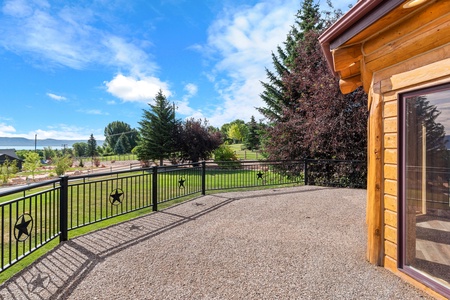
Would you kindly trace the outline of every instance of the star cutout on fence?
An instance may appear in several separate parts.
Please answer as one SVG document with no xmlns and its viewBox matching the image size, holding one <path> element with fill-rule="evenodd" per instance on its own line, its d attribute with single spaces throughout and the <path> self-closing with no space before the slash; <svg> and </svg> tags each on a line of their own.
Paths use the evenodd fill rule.
<svg viewBox="0 0 450 300">
<path fill-rule="evenodd" d="M 17 241 L 24 241 L 31 235 L 31 231 L 33 226 L 33 221 L 31 215 L 27 214 L 24 214 L 20 216 L 15 225 L 15 230 L 14 234 Z M 21 236 L 25 235 L 25 237 L 24 238 Z"/>
<path fill-rule="evenodd" d="M 185 188 L 184 184 L 185 180 L 184 178 L 180 178 L 179 183 L 178 181 L 179 185 L 179 188 Z"/>
<path fill-rule="evenodd" d="M 50 281 L 50 277 L 49 275 L 44 273 L 44 274 L 39 273 L 38 275 L 34 276 L 28 284 L 28 290 L 33 293 L 37 293 L 44 289 L 49 285 Z"/>
<path fill-rule="evenodd" d="M 124 194 L 122 190 L 118 188 L 114 190 L 110 195 L 111 198 L 110 201 L 112 205 L 118 205 L 122 203 L 122 199 L 121 199 Z"/>
<path fill-rule="evenodd" d="M 263 174 L 260 170 L 256 175 L 257 175 L 257 179 L 263 179 Z"/>
</svg>

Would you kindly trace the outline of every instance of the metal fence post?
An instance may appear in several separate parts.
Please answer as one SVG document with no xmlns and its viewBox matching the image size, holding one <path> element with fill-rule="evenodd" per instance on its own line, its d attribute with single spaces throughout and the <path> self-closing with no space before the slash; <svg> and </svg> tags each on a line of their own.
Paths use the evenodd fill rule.
<svg viewBox="0 0 450 300">
<path fill-rule="evenodd" d="M 61 185 L 60 194 L 60 208 L 59 212 L 60 218 L 59 217 L 60 235 L 60 242 L 67 241 L 68 239 L 68 178 L 70 178 L 66 175 L 62 175 L 64 176 L 60 176 L 60 187 Z"/>
<path fill-rule="evenodd" d="M 158 167 L 156 166 L 155 165 L 152 169 L 152 211 L 156 211 L 159 209 L 157 208 L 158 202 L 157 196 L 158 194 L 158 187 L 157 189 L 158 180 L 157 176 L 158 172 Z"/>
<path fill-rule="evenodd" d="M 308 185 L 308 161 L 306 158 L 304 161 L 304 184 L 307 185 Z"/>
<path fill-rule="evenodd" d="M 201 183 L 202 195 L 206 195 L 206 162 L 204 161 L 202 161 L 202 165 L 201 178 Z"/>
</svg>

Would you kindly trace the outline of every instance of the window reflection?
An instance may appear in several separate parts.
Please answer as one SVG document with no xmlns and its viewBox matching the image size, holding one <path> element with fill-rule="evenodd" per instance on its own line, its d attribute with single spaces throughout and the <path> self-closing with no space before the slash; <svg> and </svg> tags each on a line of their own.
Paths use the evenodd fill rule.
<svg viewBox="0 0 450 300">
<path fill-rule="evenodd" d="M 405 160 L 406 164 L 405 183 L 405 195 L 406 199 L 404 208 L 405 248 L 404 263 L 418 272 L 432 279 L 450 289 L 450 163 L 450 90 L 444 90 L 406 97 L 404 98 L 405 104 Z"/>
</svg>

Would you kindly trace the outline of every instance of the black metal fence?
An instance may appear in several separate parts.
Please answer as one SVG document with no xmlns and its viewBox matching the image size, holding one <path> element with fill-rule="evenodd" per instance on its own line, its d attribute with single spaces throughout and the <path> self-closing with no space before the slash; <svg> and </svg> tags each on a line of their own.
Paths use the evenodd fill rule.
<svg viewBox="0 0 450 300">
<path fill-rule="evenodd" d="M 365 188 L 366 166 L 364 162 L 302 160 L 304 161 L 260 161 L 206 162 L 159 167 L 155 167 L 81 176 L 65 176 L 44 182 L 6 190 L 0 190 L 0 207 L 1 219 L 0 230 L 2 234 L 0 271 L 3 271 L 52 240 L 59 237 L 60 241 L 66 241 L 71 230 L 120 215 L 147 208 L 156 211 L 159 204 L 176 199 L 193 195 L 205 195 L 207 191 L 262 187 L 267 186 L 295 184 L 312 184 L 344 187 L 342 186 Z"/>
</svg>

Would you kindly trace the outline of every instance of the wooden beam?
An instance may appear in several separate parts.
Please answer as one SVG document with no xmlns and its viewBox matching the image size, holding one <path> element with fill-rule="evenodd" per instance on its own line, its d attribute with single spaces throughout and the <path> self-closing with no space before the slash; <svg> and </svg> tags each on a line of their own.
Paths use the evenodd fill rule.
<svg viewBox="0 0 450 300">
<path fill-rule="evenodd" d="M 370 102 L 368 128 L 368 172 L 367 195 L 366 221 L 368 226 L 367 254 L 367 258 L 370 263 L 378 265 L 382 265 L 382 254 L 383 250 L 382 245 L 382 213 L 383 203 L 382 178 L 382 140 L 383 136 L 382 127 L 382 101 L 381 94 L 369 93 Z"/>
<path fill-rule="evenodd" d="M 357 44 L 352 46 L 343 48 L 339 48 L 333 51 L 334 68 L 336 72 L 348 68 L 353 64 L 357 63 L 362 57 L 361 46 L 361 44 Z"/>
<path fill-rule="evenodd" d="M 369 55 L 386 45 L 398 39 L 398 38 L 412 34 L 427 24 L 444 17 L 450 12 L 450 5 L 445 1 L 439 1 L 418 11 L 403 21 L 396 23 L 396 20 L 392 20 L 390 24 L 396 24 L 392 27 L 379 27 L 377 36 L 375 38 L 371 38 L 366 41 L 363 46 L 363 51 L 365 55 Z"/>
<path fill-rule="evenodd" d="M 375 72 L 404 61 L 431 50 L 450 43 L 450 13 L 444 18 L 442 18 L 430 23 L 411 34 L 402 37 L 380 48 L 371 54 L 364 57 L 366 68 L 370 71 Z"/>
<path fill-rule="evenodd" d="M 342 79 L 340 79 L 339 83 L 340 89 L 343 94 L 347 94 L 350 93 L 355 90 L 360 86 L 362 85 L 361 78 L 359 74 L 354 76 Z"/>
</svg>

